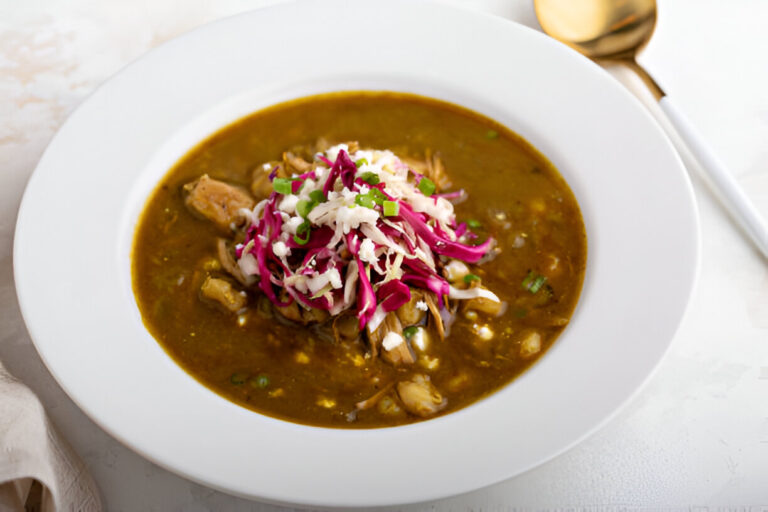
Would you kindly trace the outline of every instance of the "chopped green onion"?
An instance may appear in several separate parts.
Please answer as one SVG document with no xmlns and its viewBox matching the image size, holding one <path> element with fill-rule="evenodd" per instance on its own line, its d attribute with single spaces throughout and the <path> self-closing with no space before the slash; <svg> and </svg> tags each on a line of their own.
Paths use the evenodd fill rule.
<svg viewBox="0 0 768 512">
<path fill-rule="evenodd" d="M 309 193 L 309 195 L 310 199 L 314 202 L 318 204 L 323 203 L 327 201 L 327 199 L 323 193 L 322 190 L 315 190 Z"/>
<path fill-rule="evenodd" d="M 358 194 L 355 197 L 354 201 L 357 205 L 373 209 L 375 205 L 374 199 L 369 195 Z"/>
<path fill-rule="evenodd" d="M 424 196 L 431 196 L 435 191 L 436 187 L 433 181 L 426 177 L 422 177 L 418 184 L 418 188 Z"/>
<path fill-rule="evenodd" d="M 376 204 L 381 205 L 387 200 L 387 196 L 377 188 L 371 188 L 367 195 L 371 197 Z"/>
<path fill-rule="evenodd" d="M 471 229 L 476 229 L 481 227 L 482 226 L 481 222 L 475 219 L 470 219 L 466 221 L 467 226 Z"/>
<path fill-rule="evenodd" d="M 305 245 L 309 240 L 311 233 L 311 223 L 307 220 L 306 220 L 297 227 L 297 231 L 293 238 L 296 243 L 300 245 Z"/>
<path fill-rule="evenodd" d="M 390 217 L 399 215 L 399 203 L 394 201 L 385 200 L 383 203 L 383 210 L 384 216 Z"/>
<path fill-rule="evenodd" d="M 530 288 L 531 293 L 537 293 L 542 287 L 545 283 L 547 278 L 545 276 L 541 275 L 535 279 Z"/>
<path fill-rule="evenodd" d="M 361 158 L 357 160 L 356 159 L 355 164 L 358 168 L 362 166 L 363 165 L 368 165 L 369 163 L 366 158 Z M 363 178 L 364 180 L 366 179 L 364 178 Z M 374 173 L 369 173 L 372 174 Z"/>
<path fill-rule="evenodd" d="M 290 195 L 292 192 L 292 185 L 291 180 L 284 178 L 274 178 L 273 183 L 273 187 L 275 191 L 281 194 L 286 195 Z"/>
<path fill-rule="evenodd" d="M 516 318 L 524 318 L 527 314 L 527 313 L 526 309 L 518 309 L 514 311 L 514 314 Z"/>
<path fill-rule="evenodd" d="M 498 138 L 499 134 L 497 131 L 493 130 L 488 130 L 486 133 L 485 137 L 490 140 Z"/>
<path fill-rule="evenodd" d="M 403 336 L 408 340 L 414 336 L 418 331 L 418 327 L 414 326 L 410 326 L 403 329 Z"/>
<path fill-rule="evenodd" d="M 380 183 L 380 179 L 377 173 L 368 171 L 361 174 L 359 178 L 371 185 L 376 185 Z"/>
<path fill-rule="evenodd" d="M 528 291 L 533 294 L 536 294 L 545 284 L 547 279 L 546 276 L 540 275 L 533 271 L 529 271 L 529 272 L 522 282 L 522 288 Z"/>
<path fill-rule="evenodd" d="M 235 373 L 230 377 L 230 381 L 232 384 L 239 385 L 243 384 L 247 379 L 247 375 L 243 373 Z"/>
<path fill-rule="evenodd" d="M 254 387 L 263 389 L 269 386 L 270 380 L 268 376 L 260 373 L 257 377 L 250 380 L 250 384 Z"/>
<path fill-rule="evenodd" d="M 301 217 L 306 218 L 309 213 L 317 204 L 313 201 L 303 200 L 299 200 L 296 205 L 296 211 Z"/>
<path fill-rule="evenodd" d="M 478 276 L 470 273 L 471 274 L 466 274 L 463 278 L 464 282 L 468 284 L 472 282 L 473 281 L 479 281 L 482 279 Z"/>
</svg>

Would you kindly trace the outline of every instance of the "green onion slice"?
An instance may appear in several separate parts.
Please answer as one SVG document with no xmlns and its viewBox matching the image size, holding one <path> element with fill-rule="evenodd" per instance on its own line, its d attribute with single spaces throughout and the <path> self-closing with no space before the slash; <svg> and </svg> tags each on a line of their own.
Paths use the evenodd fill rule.
<svg viewBox="0 0 768 512">
<path fill-rule="evenodd" d="M 368 165 L 369 163 L 366 158 L 361 158 L 357 160 L 356 159 L 355 164 L 358 168 L 362 166 L 363 165 Z M 371 174 L 373 174 L 374 173 L 369 173 Z M 368 173 L 364 173 L 367 174 L 369 174 Z"/>
<path fill-rule="evenodd" d="M 375 205 L 374 199 L 369 195 L 359 194 L 355 196 L 354 202 L 358 205 L 364 207 L 373 209 Z"/>
<path fill-rule="evenodd" d="M 327 199 L 323 193 L 322 190 L 315 190 L 309 193 L 309 195 L 310 199 L 314 202 L 318 204 L 323 203 L 327 201 Z"/>
<path fill-rule="evenodd" d="M 399 203 L 394 201 L 385 200 L 383 203 L 383 210 L 384 216 L 390 217 L 399 215 Z"/>
<path fill-rule="evenodd" d="M 418 184 L 418 188 L 424 196 L 431 196 L 435 191 L 436 187 L 433 181 L 426 177 L 422 177 Z"/>
<path fill-rule="evenodd" d="M 299 200 L 296 205 L 296 211 L 301 217 L 306 218 L 309 213 L 317 204 L 313 201 L 303 200 Z"/>
<path fill-rule="evenodd" d="M 371 185 L 376 185 L 380 183 L 380 177 L 376 173 L 368 171 L 361 174 L 359 178 Z"/>
<path fill-rule="evenodd" d="M 381 205 L 387 200 L 387 196 L 377 188 L 371 188 L 367 195 L 371 197 L 371 198 L 376 204 Z"/>
<path fill-rule="evenodd" d="M 469 284 L 473 281 L 479 281 L 482 279 L 478 276 L 470 273 L 470 274 L 465 275 L 463 279 L 465 283 Z"/>
<path fill-rule="evenodd" d="M 466 221 L 467 226 L 471 229 L 476 229 L 481 227 L 482 226 L 481 222 L 475 219 L 470 219 Z"/>
<path fill-rule="evenodd" d="M 273 183 L 273 187 L 276 192 L 285 195 L 289 195 L 292 193 L 292 189 L 291 180 L 284 178 L 274 178 Z"/>
<path fill-rule="evenodd" d="M 533 294 L 535 294 L 543 287 L 547 280 L 546 276 L 538 274 L 533 271 L 529 271 L 527 275 L 522 282 L 522 288 L 528 291 Z"/>
<path fill-rule="evenodd" d="M 311 233 L 311 223 L 307 220 L 306 220 L 297 227 L 297 231 L 293 238 L 296 243 L 300 245 L 305 245 L 309 240 Z"/>
<path fill-rule="evenodd" d="M 414 326 L 410 326 L 403 329 L 403 333 L 404 337 L 408 340 L 414 336 L 417 332 L 418 331 L 418 327 Z"/>
<path fill-rule="evenodd" d="M 498 138 L 499 134 L 497 131 L 493 130 L 488 130 L 486 133 L 486 138 L 491 140 L 496 139 Z"/>
</svg>

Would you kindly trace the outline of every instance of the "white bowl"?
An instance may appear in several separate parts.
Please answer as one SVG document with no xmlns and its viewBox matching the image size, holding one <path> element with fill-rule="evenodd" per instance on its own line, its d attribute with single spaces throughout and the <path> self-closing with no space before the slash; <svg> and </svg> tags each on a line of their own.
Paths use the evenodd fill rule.
<svg viewBox="0 0 768 512">
<path fill-rule="evenodd" d="M 597 66 L 541 34 L 495 17 L 425 2 L 400 0 L 383 3 L 334 1 L 296 2 L 237 16 L 202 27 L 157 48 L 109 80 L 75 111 L 48 147 L 27 187 L 18 220 L 14 255 L 15 277 L 23 315 L 42 359 L 69 396 L 106 431 L 154 462 L 196 481 L 241 496 L 294 504 L 356 507 L 425 501 L 468 491 L 514 476 L 559 454 L 598 428 L 641 387 L 665 352 L 685 311 L 698 266 L 698 225 L 692 191 L 682 165 L 664 135 L 638 102 Z M 499 392 L 463 410 L 420 424 L 373 430 L 332 430 L 283 422 L 243 409 L 203 387 L 176 365 L 144 328 L 131 290 L 129 255 L 137 217 L 153 185 L 191 147 L 224 125 L 262 107 L 312 93 L 361 89 L 413 92 L 462 105 L 497 120 L 523 136 L 552 161 L 570 184 L 582 208 L 590 248 L 582 298 L 567 331 L 533 368 Z"/>
</svg>

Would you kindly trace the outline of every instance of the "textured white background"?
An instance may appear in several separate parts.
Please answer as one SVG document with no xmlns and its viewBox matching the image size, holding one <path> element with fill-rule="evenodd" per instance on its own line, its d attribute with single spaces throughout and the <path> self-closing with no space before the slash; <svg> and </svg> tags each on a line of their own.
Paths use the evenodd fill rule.
<svg viewBox="0 0 768 512">
<path fill-rule="evenodd" d="M 768 511 L 768 262 L 751 248 L 699 178 L 699 171 L 682 153 L 692 175 L 702 222 L 702 265 L 700 279 L 688 313 L 666 359 L 644 390 L 600 432 L 565 454 L 525 474 L 495 486 L 444 501 L 404 508 L 411 511 L 546 509 L 730 509 Z M 45 146 L 67 115 L 101 82 L 153 46 L 205 22 L 275 2 L 268 0 L 133 0 L 105 1 L 0 0 L 0 357 L 9 370 L 37 391 L 56 425 L 84 459 L 101 488 L 108 511 L 205 511 L 209 510 L 272 511 L 280 508 L 234 498 L 186 481 L 141 458 L 104 433 L 78 410 L 45 370 L 25 331 L 15 298 L 11 258 L 14 223 L 23 188 Z M 734 173 L 766 218 L 768 207 L 768 0 L 660 0 L 660 21 L 654 38 L 641 59 Z M 530 0 L 452 0 L 470 8 L 481 9 L 537 27 Z M 619 68 L 610 71 L 648 103 L 648 97 L 633 76 Z M 418 464 L 404 466 L 418 484 Z M 503 61 L 504 48 L 492 48 L 499 56 Z"/>
</svg>

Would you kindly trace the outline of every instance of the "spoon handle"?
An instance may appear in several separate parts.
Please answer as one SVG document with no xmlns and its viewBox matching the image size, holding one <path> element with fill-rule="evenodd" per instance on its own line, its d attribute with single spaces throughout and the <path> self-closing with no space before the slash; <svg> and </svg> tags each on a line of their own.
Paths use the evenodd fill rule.
<svg viewBox="0 0 768 512">
<path fill-rule="evenodd" d="M 742 228 L 746 232 L 763 255 L 768 259 L 768 227 L 758 211 L 733 176 L 719 159 L 704 142 L 702 138 L 684 114 L 675 105 L 667 95 L 659 100 L 659 105 L 685 142 L 704 170 L 723 203 Z"/>
</svg>

